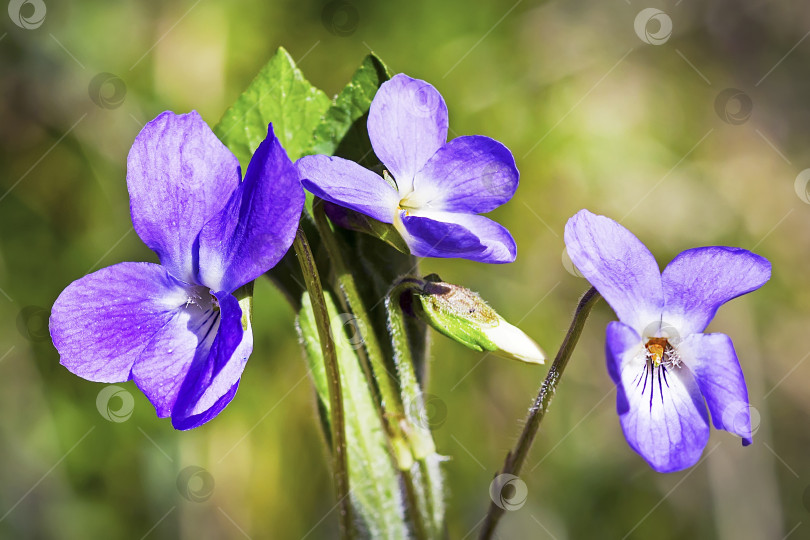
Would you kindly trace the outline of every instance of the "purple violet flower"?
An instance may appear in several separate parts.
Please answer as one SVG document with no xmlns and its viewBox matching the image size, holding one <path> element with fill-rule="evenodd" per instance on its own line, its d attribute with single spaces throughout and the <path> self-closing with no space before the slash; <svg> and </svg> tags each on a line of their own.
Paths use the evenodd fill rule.
<svg viewBox="0 0 810 540">
<path fill-rule="evenodd" d="M 760 288 L 770 277 L 772 267 L 766 259 L 743 249 L 727 247 L 703 247 L 683 251 L 661 272 L 652 254 L 632 233 L 611 219 L 582 210 L 566 224 L 565 241 L 571 260 L 611 306 L 620 320 L 607 326 L 606 349 L 608 370 L 617 387 L 617 408 L 623 432 L 630 446 L 658 472 L 672 472 L 690 467 L 698 461 L 709 438 L 709 410 L 715 427 L 736 434 L 746 446 L 752 442 L 752 436 L 747 387 L 731 339 L 720 333 L 702 334 L 722 303 Z"/>
<path fill-rule="evenodd" d="M 306 156 L 296 162 L 305 188 L 326 201 L 351 209 L 388 224 L 394 224 L 414 255 L 422 257 L 454 257 L 490 263 L 514 262 L 516 255 L 515 242 L 507 230 L 497 223 L 477 214 L 489 212 L 511 199 L 517 187 L 519 175 L 512 153 L 502 144 L 485 136 L 462 136 L 447 142 L 448 114 L 444 100 L 437 90 L 426 82 L 400 74 L 381 85 L 371 104 L 367 126 L 372 147 L 386 169 L 382 177 L 350 160 L 322 155 Z"/>
<path fill-rule="evenodd" d="M 111 383 L 133 380 L 155 407 L 159 418 L 170 416 L 175 429 L 192 429 L 215 417 L 233 398 L 253 344 L 248 300 L 241 303 L 233 293 L 274 266 L 293 243 L 305 199 L 296 170 L 269 126 L 268 135 L 255 152 L 242 182 L 238 160 L 219 140 L 196 112 L 183 115 L 165 112 L 144 126 L 131 148 L 127 163 L 127 182 L 134 228 L 145 244 L 157 253 L 161 263 L 125 262 L 94 272 L 70 284 L 55 301 L 50 321 L 51 336 L 66 369 L 87 380 Z"/>
</svg>

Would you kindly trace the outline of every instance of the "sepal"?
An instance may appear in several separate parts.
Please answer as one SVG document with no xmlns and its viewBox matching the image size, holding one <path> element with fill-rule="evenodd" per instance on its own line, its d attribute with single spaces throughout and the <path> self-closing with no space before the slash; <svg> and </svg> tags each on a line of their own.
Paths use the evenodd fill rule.
<svg viewBox="0 0 810 540">
<path fill-rule="evenodd" d="M 407 255 L 411 253 L 410 249 L 394 225 L 381 222 L 370 217 L 350 209 L 325 201 L 323 201 L 325 212 L 331 221 L 337 225 L 343 228 L 367 234 L 379 239 L 401 252 Z"/>
</svg>

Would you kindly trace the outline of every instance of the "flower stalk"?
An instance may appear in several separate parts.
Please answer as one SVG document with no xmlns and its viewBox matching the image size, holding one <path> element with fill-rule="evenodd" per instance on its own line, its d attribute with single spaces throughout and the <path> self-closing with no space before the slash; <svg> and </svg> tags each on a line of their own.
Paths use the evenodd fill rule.
<svg viewBox="0 0 810 540">
<path fill-rule="evenodd" d="M 381 346 L 370 322 L 370 318 L 360 295 L 354 276 L 347 268 L 343 258 L 344 250 L 332 230 L 325 214 L 322 201 L 317 199 L 313 205 L 313 217 L 317 228 L 328 254 L 335 277 L 341 290 L 345 308 L 351 311 L 354 317 L 361 322 L 357 327 L 374 377 L 380 392 L 382 419 L 388 430 L 398 467 L 402 470 L 408 470 L 413 462 L 410 452 L 399 424 L 399 420 L 405 417 L 404 409 L 395 378 L 387 368 Z"/>
<path fill-rule="evenodd" d="M 424 406 L 422 392 L 413 365 L 404 317 L 400 304 L 400 299 L 403 294 L 412 290 L 415 283 L 422 283 L 418 278 L 404 277 L 391 290 L 385 301 L 389 327 L 394 349 L 394 359 L 403 399 L 411 405 L 405 411 L 405 423 L 408 437 L 414 457 L 419 460 L 435 452 L 435 448 L 429 430 L 420 426 L 421 416 Z"/>
<path fill-rule="evenodd" d="M 401 393 L 404 401 L 408 403 L 402 423 L 413 456 L 416 461 L 419 482 L 415 483 L 418 506 L 414 511 L 421 513 L 426 517 L 429 538 L 439 538 L 444 534 L 444 497 L 441 474 L 438 469 L 439 457 L 436 452 L 429 425 L 424 425 L 426 419 L 423 394 L 414 370 L 410 347 L 408 340 L 404 314 L 401 308 L 400 301 L 403 294 L 411 291 L 415 284 L 422 283 L 418 278 L 405 277 L 393 286 L 385 300 L 388 323 L 394 351 L 394 356 Z"/>
<path fill-rule="evenodd" d="M 327 376 L 328 390 L 330 404 L 331 420 L 330 424 L 336 495 L 339 507 L 340 538 L 352 538 L 352 523 L 351 512 L 345 426 L 343 402 L 339 367 L 322 285 L 312 252 L 303 229 L 299 226 L 293 245 L 300 264 L 312 305 Z"/>
<path fill-rule="evenodd" d="M 357 325 L 373 375 L 380 392 L 381 403 L 380 412 L 381 421 L 387 430 L 391 450 L 404 483 L 406 497 L 411 508 L 410 519 L 416 540 L 428 539 L 418 501 L 418 493 L 411 470 L 415 461 L 402 426 L 406 421 L 402 398 L 397 389 L 397 382 L 386 366 L 382 349 L 370 322 L 370 318 L 360 295 L 354 276 L 347 268 L 343 259 L 343 250 L 326 217 L 322 201 L 317 199 L 313 205 L 313 217 L 318 231 L 329 256 L 334 274 L 342 293 L 344 308 L 348 309 L 362 323 Z"/>
<path fill-rule="evenodd" d="M 573 319 L 566 335 L 530 409 L 522 432 L 514 448 L 507 454 L 504 465 L 499 474 L 509 474 L 518 476 L 539 429 L 541 423 L 548 409 L 562 375 L 583 330 L 588 316 L 592 308 L 601 296 L 592 286 L 581 298 L 575 311 Z M 493 501 L 490 506 L 479 536 L 479 540 L 487 540 L 493 537 L 496 527 L 505 510 Z"/>
</svg>

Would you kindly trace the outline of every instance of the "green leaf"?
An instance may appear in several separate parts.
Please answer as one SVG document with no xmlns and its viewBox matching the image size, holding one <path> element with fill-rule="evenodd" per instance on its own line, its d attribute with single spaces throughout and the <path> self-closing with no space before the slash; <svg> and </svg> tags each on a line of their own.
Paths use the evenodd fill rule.
<svg viewBox="0 0 810 540">
<path fill-rule="evenodd" d="M 261 70 L 232 107 L 228 109 L 214 131 L 223 143 L 236 155 L 245 171 L 253 152 L 266 137 L 268 124 L 272 122 L 275 134 L 291 159 L 295 160 L 305 154 L 311 145 L 313 132 L 330 106 L 330 100 L 324 92 L 311 85 L 303 76 L 286 50 L 281 47 Z"/>
<path fill-rule="evenodd" d="M 375 404 L 375 398 L 368 384 L 355 349 L 356 344 L 346 334 L 345 318 L 339 313 L 329 292 L 324 292 L 335 342 L 342 384 L 346 426 L 349 478 L 353 506 L 362 521 L 363 537 L 378 538 L 404 539 L 408 537 L 407 524 L 402 511 L 404 507 L 399 485 L 399 476 L 392 460 L 383 426 Z M 311 303 L 308 294 L 304 293 L 298 319 L 298 328 L 305 349 L 307 361 L 318 396 L 320 411 L 329 419 L 329 402 L 326 375 Z"/>
<path fill-rule="evenodd" d="M 382 61 L 374 54 L 370 54 L 364 60 L 346 87 L 339 93 L 315 130 L 310 152 L 314 154 L 336 155 L 356 162 L 365 166 L 375 165 L 378 161 L 372 150 L 367 131 L 367 121 L 369 107 L 380 85 L 390 78 L 391 73 Z"/>
<path fill-rule="evenodd" d="M 259 72 L 233 106 L 228 109 L 214 129 L 215 135 L 237 156 L 244 172 L 257 146 L 265 139 L 269 122 L 273 124 L 274 132 L 291 159 L 295 160 L 305 154 L 312 141 L 313 132 L 332 102 L 324 92 L 310 85 L 285 49 L 280 47 L 276 53 Z M 294 254 L 291 249 L 284 258 L 268 275 L 284 293 L 294 308 L 299 309 L 303 279 Z M 311 195 L 307 193 L 308 205 L 311 204 Z"/>
</svg>

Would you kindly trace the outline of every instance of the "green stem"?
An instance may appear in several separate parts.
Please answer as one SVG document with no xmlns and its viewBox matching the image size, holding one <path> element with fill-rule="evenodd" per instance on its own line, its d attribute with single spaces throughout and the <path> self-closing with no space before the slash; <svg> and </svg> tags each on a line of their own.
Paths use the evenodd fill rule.
<svg viewBox="0 0 810 540">
<path fill-rule="evenodd" d="M 376 334 L 352 273 L 348 270 L 342 254 L 345 250 L 328 223 L 321 200 L 317 199 L 313 205 L 313 215 L 316 226 L 329 256 L 332 267 L 342 294 L 341 299 L 345 309 L 350 310 L 358 322 L 356 326 L 361 338 L 381 399 L 379 410 L 382 421 L 388 432 L 392 449 L 399 469 L 403 471 L 409 470 L 413 461 L 405 436 L 399 424 L 404 415 L 404 410 L 395 377 L 387 368 L 381 346 Z"/>
<path fill-rule="evenodd" d="M 412 474 L 408 471 L 401 471 L 403 481 L 405 487 L 406 497 L 408 501 L 408 514 L 416 540 L 428 540 L 429 536 L 427 534 L 425 527 L 422 510 L 419 504 L 419 493 Z"/>
<path fill-rule="evenodd" d="M 394 359 L 397 371 L 400 390 L 404 400 L 409 404 L 404 412 L 407 423 L 408 436 L 416 459 L 420 459 L 435 452 L 435 448 L 429 430 L 425 427 L 420 427 L 424 421 L 422 417 L 424 410 L 422 391 L 414 370 L 404 315 L 399 304 L 402 294 L 411 290 L 416 286 L 421 287 L 422 280 L 407 277 L 401 279 L 391 290 L 385 300 L 390 332 L 394 349 Z"/>
<path fill-rule="evenodd" d="M 313 213 L 316 226 L 327 250 L 336 278 L 351 311 L 356 319 L 361 322 L 357 326 L 379 389 L 383 407 L 387 414 L 403 416 L 404 412 L 401 400 L 394 377 L 387 368 L 381 346 L 370 322 L 370 318 L 362 300 L 353 275 L 347 268 L 342 255 L 343 249 L 328 222 L 320 200 L 316 200 L 313 206 Z"/>
<path fill-rule="evenodd" d="M 303 229 L 299 226 L 293 246 L 303 273 L 313 309 L 326 371 L 331 417 L 331 439 L 335 481 L 336 495 L 340 509 L 340 538 L 353 538 L 351 511 L 349 495 L 349 483 L 344 413 L 340 374 L 329 318 L 322 285 L 313 255 Z"/>
<path fill-rule="evenodd" d="M 347 304 L 345 308 L 351 311 L 359 322 L 356 326 L 360 335 L 380 393 L 381 400 L 380 417 L 389 435 L 391 448 L 405 486 L 405 492 L 411 511 L 411 521 L 415 536 L 419 540 L 427 539 L 421 513 L 417 503 L 416 487 L 410 470 L 413 464 L 413 458 L 400 422 L 405 418 L 404 409 L 395 377 L 387 368 L 381 346 L 373 329 L 370 318 L 361 297 L 353 275 L 347 268 L 342 255 L 344 251 L 326 218 L 322 202 L 316 199 L 313 205 L 313 217 L 321 238 L 329 256 L 334 273 Z"/>
<path fill-rule="evenodd" d="M 406 277 L 400 280 L 390 291 L 385 301 L 390 333 L 394 350 L 394 358 L 399 380 L 400 391 L 404 399 L 408 404 L 402 424 L 413 455 L 418 464 L 418 490 L 416 496 L 420 504 L 416 510 L 423 513 L 429 520 L 429 538 L 439 538 L 443 535 L 444 525 L 444 512 L 441 474 L 436 465 L 435 447 L 426 418 L 422 391 L 415 373 L 406 327 L 405 316 L 400 306 L 401 295 L 417 286 L 421 287 L 422 280 Z"/>
<path fill-rule="evenodd" d="M 509 474 L 518 476 L 523 465 L 556 390 L 556 388 L 581 334 L 591 309 L 601 296 L 592 286 L 581 298 L 574 314 L 572 322 L 550 369 L 528 414 L 523 430 L 518 441 L 513 449 L 507 454 L 504 465 L 499 474 Z M 492 500 L 478 540 L 486 540 L 492 538 L 496 527 L 505 510 Z"/>
</svg>

